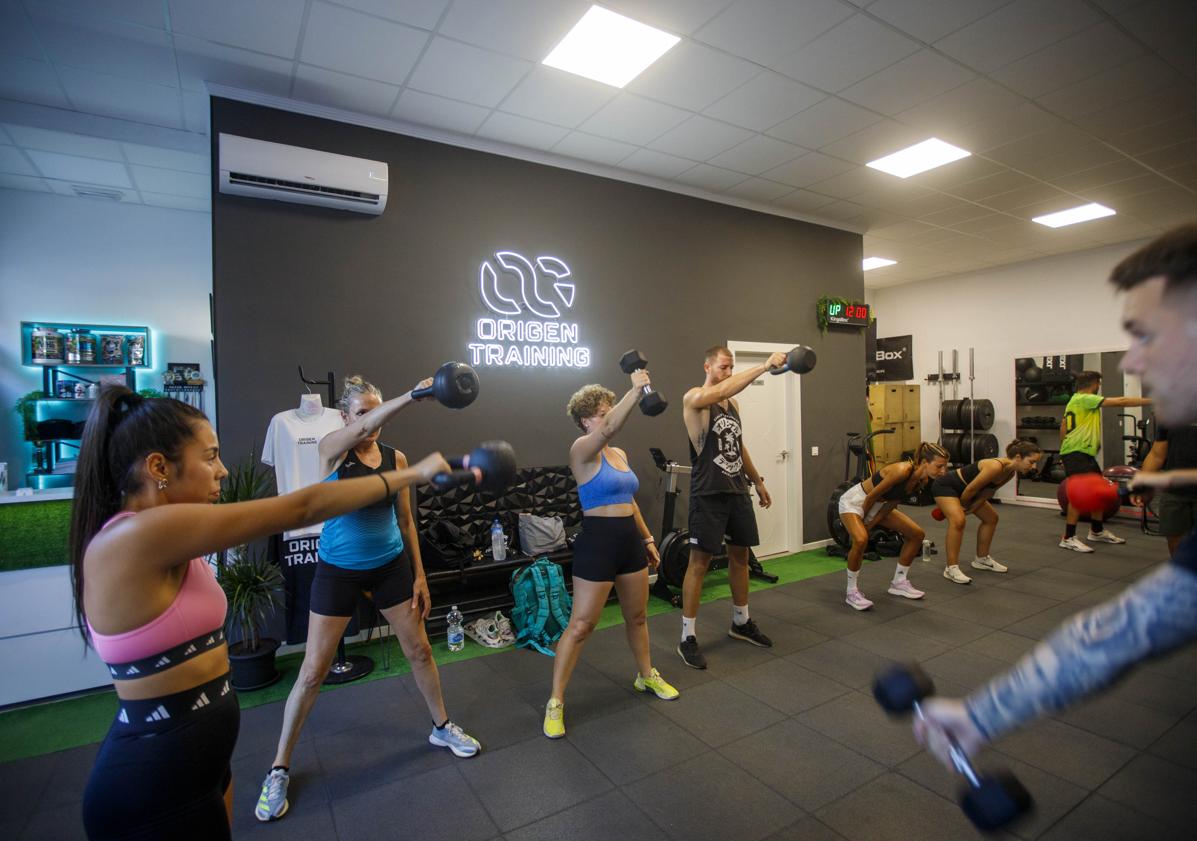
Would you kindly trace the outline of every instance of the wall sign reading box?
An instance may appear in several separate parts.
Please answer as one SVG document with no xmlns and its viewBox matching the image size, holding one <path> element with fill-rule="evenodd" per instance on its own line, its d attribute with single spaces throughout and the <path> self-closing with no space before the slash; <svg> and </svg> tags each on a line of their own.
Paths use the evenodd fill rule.
<svg viewBox="0 0 1197 841">
<path fill-rule="evenodd" d="M 832 302 L 827 305 L 827 321 L 831 324 L 850 326 L 867 326 L 869 322 L 869 304 L 852 304 L 840 302 Z"/>
</svg>

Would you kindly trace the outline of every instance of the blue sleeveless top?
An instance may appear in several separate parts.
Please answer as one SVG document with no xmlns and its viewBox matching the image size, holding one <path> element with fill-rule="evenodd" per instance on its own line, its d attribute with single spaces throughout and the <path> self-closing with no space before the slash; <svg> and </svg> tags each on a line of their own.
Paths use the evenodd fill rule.
<svg viewBox="0 0 1197 841">
<path fill-rule="evenodd" d="M 398 527 L 396 507 L 392 501 L 383 500 L 369 506 L 332 518 L 324 523 L 320 539 L 318 554 L 321 560 L 341 568 L 359 570 L 372 569 L 388 563 L 402 552 L 404 547 L 402 536 Z M 363 477 L 395 469 L 396 462 L 394 449 L 380 443 L 381 463 L 376 469 L 360 463 L 356 452 L 350 451 L 336 471 L 323 481 Z"/>
<path fill-rule="evenodd" d="M 578 495 L 583 511 L 610 504 L 631 504 L 635 493 L 639 487 L 638 479 L 632 470 L 619 470 L 610 465 L 604 455 L 600 452 L 600 469 L 596 475 L 578 487 Z"/>
</svg>

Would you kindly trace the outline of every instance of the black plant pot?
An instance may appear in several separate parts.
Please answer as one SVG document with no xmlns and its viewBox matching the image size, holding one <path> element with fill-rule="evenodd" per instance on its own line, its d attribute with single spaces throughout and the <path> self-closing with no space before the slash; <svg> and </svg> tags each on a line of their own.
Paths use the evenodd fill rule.
<svg viewBox="0 0 1197 841">
<path fill-rule="evenodd" d="M 276 652 L 280 643 L 274 639 L 261 639 L 255 652 L 246 652 L 242 641 L 228 646 L 232 684 L 237 691 L 252 691 L 272 685 L 280 679 L 281 674 L 277 669 L 275 663 Z"/>
</svg>

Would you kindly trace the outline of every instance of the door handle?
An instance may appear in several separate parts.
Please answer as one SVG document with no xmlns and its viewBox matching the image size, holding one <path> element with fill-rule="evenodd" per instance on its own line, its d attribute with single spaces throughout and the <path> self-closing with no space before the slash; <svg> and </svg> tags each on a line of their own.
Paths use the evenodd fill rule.
<svg viewBox="0 0 1197 841">
<path fill-rule="evenodd" d="M 783 449 L 779 454 L 779 455 L 783 461 L 787 460 L 790 453 L 789 449 Z"/>
</svg>

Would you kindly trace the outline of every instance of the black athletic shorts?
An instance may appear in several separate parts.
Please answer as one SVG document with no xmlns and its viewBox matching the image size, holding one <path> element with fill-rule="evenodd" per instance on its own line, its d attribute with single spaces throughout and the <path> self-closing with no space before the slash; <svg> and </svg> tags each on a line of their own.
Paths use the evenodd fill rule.
<svg viewBox="0 0 1197 841">
<path fill-rule="evenodd" d="M 719 493 L 706 495 L 691 496 L 689 506 L 689 521 L 690 543 L 703 551 L 714 554 L 723 546 L 725 535 L 727 544 L 738 546 L 756 546 L 760 541 L 751 496 L 745 493 Z"/>
<path fill-rule="evenodd" d="M 399 555 L 381 566 L 363 570 L 346 569 L 319 559 L 312 583 L 310 597 L 310 611 L 317 614 L 332 617 L 349 617 L 354 615 L 359 592 L 370 591 L 375 606 L 381 610 L 411 599 L 413 594 L 413 569 L 406 547 Z"/>
<path fill-rule="evenodd" d="M 939 479 L 934 480 L 931 487 L 932 497 L 953 497 L 960 498 L 966 486 L 956 470 L 953 470 Z"/>
<path fill-rule="evenodd" d="M 1071 452 L 1060 456 L 1066 477 L 1086 473 L 1095 473 L 1100 474 L 1104 472 L 1094 456 L 1081 452 Z"/>
<path fill-rule="evenodd" d="M 647 555 L 646 546 L 632 516 L 618 517 L 584 516 L 582 522 L 582 530 L 577 537 L 573 547 L 572 576 L 589 581 L 602 582 L 613 582 L 617 576 L 638 572 L 647 567 Z"/>
</svg>

